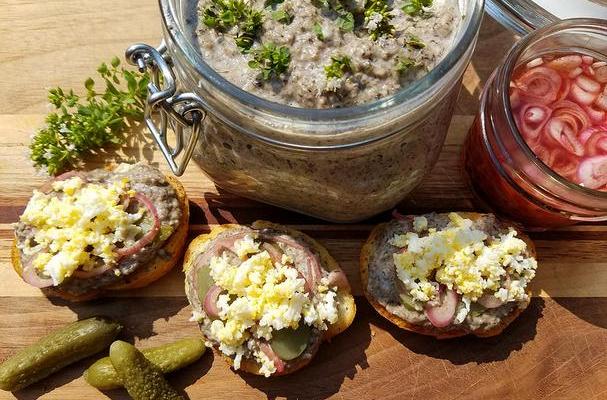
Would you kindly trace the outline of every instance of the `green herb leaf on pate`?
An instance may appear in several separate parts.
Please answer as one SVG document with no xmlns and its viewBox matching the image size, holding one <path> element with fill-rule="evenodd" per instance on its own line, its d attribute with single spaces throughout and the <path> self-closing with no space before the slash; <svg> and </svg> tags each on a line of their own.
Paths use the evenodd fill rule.
<svg viewBox="0 0 607 400">
<path fill-rule="evenodd" d="M 432 6 L 432 0 L 409 0 L 402 8 L 403 12 L 411 16 L 419 16 L 427 18 L 433 14 L 423 9 L 424 7 L 428 7 Z"/>
<path fill-rule="evenodd" d="M 243 0 L 212 0 L 211 4 L 202 11 L 201 20 L 207 26 L 220 32 L 224 32 L 228 31 L 234 27 L 237 27 L 237 31 L 235 41 L 241 52 L 245 53 L 249 51 L 252 46 L 254 41 L 258 34 L 263 22 L 263 13 L 253 8 Z"/>
<path fill-rule="evenodd" d="M 325 73 L 327 79 L 340 78 L 347 72 L 352 72 L 353 70 L 350 58 L 346 56 L 332 56 L 330 64 L 324 67 Z"/>
<path fill-rule="evenodd" d="M 285 46 L 277 46 L 273 43 L 267 43 L 256 49 L 251 52 L 253 59 L 248 62 L 248 67 L 255 69 L 259 69 L 263 80 L 269 80 L 273 77 L 278 78 L 282 73 L 286 72 L 291 60 L 290 50 Z"/>
</svg>

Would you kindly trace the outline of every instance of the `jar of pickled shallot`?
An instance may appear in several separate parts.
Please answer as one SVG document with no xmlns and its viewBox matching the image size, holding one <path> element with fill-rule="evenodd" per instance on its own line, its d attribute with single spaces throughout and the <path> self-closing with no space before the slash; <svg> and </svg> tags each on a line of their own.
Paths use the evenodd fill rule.
<svg viewBox="0 0 607 400">
<path fill-rule="evenodd" d="M 467 138 L 463 153 L 464 167 L 475 196 L 490 209 L 530 230 L 539 230 L 569 225 L 582 221 L 607 221 L 607 24 L 601 19 L 569 19 L 552 24 L 529 34 L 516 44 L 489 80 L 482 94 L 480 110 Z"/>
</svg>

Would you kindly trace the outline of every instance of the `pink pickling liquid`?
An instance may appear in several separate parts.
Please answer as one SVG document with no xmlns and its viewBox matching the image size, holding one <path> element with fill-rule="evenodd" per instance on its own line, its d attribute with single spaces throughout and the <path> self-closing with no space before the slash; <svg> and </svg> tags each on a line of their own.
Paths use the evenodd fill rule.
<svg viewBox="0 0 607 400">
<path fill-rule="evenodd" d="M 586 55 L 578 54 L 540 57 L 520 66 L 515 70 L 510 83 L 510 101 L 513 115 L 520 133 L 539 159 L 557 173 L 572 182 L 591 189 L 607 191 L 607 63 Z"/>
</svg>

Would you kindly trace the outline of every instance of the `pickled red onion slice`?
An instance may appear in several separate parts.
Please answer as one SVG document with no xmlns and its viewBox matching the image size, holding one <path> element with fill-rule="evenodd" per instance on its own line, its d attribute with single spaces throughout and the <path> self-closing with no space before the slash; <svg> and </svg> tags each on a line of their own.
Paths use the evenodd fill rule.
<svg viewBox="0 0 607 400">
<path fill-rule="evenodd" d="M 561 101 L 567 98 L 570 92 L 571 88 L 571 81 L 566 79 L 562 82 L 560 90 L 557 96 L 557 101 Z"/>
<path fill-rule="evenodd" d="M 277 374 L 284 372 L 286 365 L 284 361 L 276 354 L 270 345 L 266 342 L 260 342 L 260 349 L 273 363 L 276 369 Z"/>
<path fill-rule="evenodd" d="M 216 285 L 212 285 L 209 289 L 206 294 L 203 303 L 203 308 L 206 314 L 211 318 L 219 318 L 219 310 L 217 306 L 217 301 L 219 296 L 223 290 L 220 286 Z"/>
<path fill-rule="evenodd" d="M 569 98 L 579 104 L 586 105 L 592 104 L 595 100 L 597 96 L 597 93 L 587 91 L 582 88 L 577 84 L 573 83 L 570 90 L 569 94 Z"/>
<path fill-rule="evenodd" d="M 305 260 L 306 268 L 299 271 L 306 282 L 306 288 L 310 294 L 314 291 L 317 286 L 317 284 L 321 278 L 321 270 L 319 261 L 317 255 L 313 253 L 310 249 L 302 245 L 297 241 L 286 235 L 280 235 L 269 238 L 277 243 L 282 243 L 285 245 L 302 251 Z"/>
<path fill-rule="evenodd" d="M 267 251 L 274 264 L 281 263 L 282 263 L 282 256 L 283 254 L 281 250 L 275 245 L 268 242 L 264 242 L 261 246 L 263 249 Z"/>
<path fill-rule="evenodd" d="M 35 287 L 39 288 L 43 288 L 53 286 L 53 280 L 50 278 L 44 278 L 40 276 L 31 265 L 25 265 L 22 271 L 22 277 L 25 282 Z"/>
<path fill-rule="evenodd" d="M 485 294 L 479 298 L 477 302 L 483 306 L 483 307 L 491 309 L 500 307 L 505 302 L 490 294 Z"/>
<path fill-rule="evenodd" d="M 583 60 L 581 56 L 577 55 L 566 55 L 552 60 L 546 64 L 548 67 L 558 71 L 567 72 L 571 71 L 582 65 Z"/>
<path fill-rule="evenodd" d="M 518 128 L 527 141 L 535 141 L 552 113 L 551 109 L 544 105 L 529 103 L 522 107 L 517 118 Z"/>
<path fill-rule="evenodd" d="M 602 123 L 605 119 L 606 114 L 604 110 L 598 109 L 593 106 L 594 105 L 584 106 L 584 110 L 589 117 L 592 122 L 597 123 Z"/>
<path fill-rule="evenodd" d="M 584 76 L 578 76 L 576 79 L 576 84 L 582 89 L 587 92 L 593 93 L 597 93 L 601 90 L 601 85 L 599 83 L 592 79 L 588 77 Z"/>
<path fill-rule="evenodd" d="M 459 296 L 455 291 L 447 288 L 443 285 L 441 285 L 439 291 L 439 303 L 435 305 L 427 304 L 424 310 L 425 314 L 432 325 L 438 328 L 448 327 L 453 321 L 455 317 L 456 308 L 459 301 Z"/>
<path fill-rule="evenodd" d="M 607 126 L 605 127 L 597 126 L 599 127 L 591 127 L 581 132 L 578 137 L 581 143 L 585 145 L 586 143 L 594 134 L 604 132 L 602 131 L 607 131 Z"/>
<path fill-rule="evenodd" d="M 596 98 L 594 102 L 595 105 L 601 109 L 607 111 L 607 94 L 599 94 Z"/>
<path fill-rule="evenodd" d="M 577 177 L 581 185 L 591 189 L 597 189 L 607 184 L 607 155 L 602 155 L 585 158 L 581 161 L 578 167 L 577 173 Z"/>
<path fill-rule="evenodd" d="M 585 111 L 577 104 L 571 101 L 563 100 L 551 105 L 554 117 L 569 116 L 575 120 L 575 126 L 577 131 L 582 131 L 586 129 L 590 124 L 589 118 Z"/>
<path fill-rule="evenodd" d="M 600 132 L 596 132 L 591 135 L 585 144 L 586 155 L 591 156 L 602 154 L 607 154 L 607 131 L 602 131 Z"/>
<path fill-rule="evenodd" d="M 157 210 L 151 200 L 146 196 L 140 193 L 136 193 L 134 197 L 139 203 L 144 205 L 153 218 L 153 227 L 134 244 L 127 248 L 120 248 L 116 250 L 116 254 L 121 258 L 135 254 L 148 244 L 152 242 L 156 237 L 160 230 L 160 222 Z"/>
<path fill-rule="evenodd" d="M 526 97 L 530 98 L 541 104 L 549 104 L 557 99 L 562 83 L 562 78 L 555 70 L 545 67 L 538 67 L 527 71 L 519 78 L 516 81 L 517 87 L 521 90 L 521 94 Z"/>
<path fill-rule="evenodd" d="M 584 147 L 577 138 L 577 131 L 574 126 L 575 123 L 569 118 L 565 117 L 551 118 L 546 125 L 545 130 L 547 136 L 555 143 L 559 145 L 570 153 L 581 157 L 584 153 Z"/>
<path fill-rule="evenodd" d="M 579 67 L 569 72 L 568 77 L 571 78 L 575 78 L 583 73 L 584 73 L 584 69 L 583 69 L 580 67 Z"/>
<path fill-rule="evenodd" d="M 597 82 L 602 83 L 607 83 L 607 65 L 603 65 L 594 69 L 594 78 Z"/>
</svg>

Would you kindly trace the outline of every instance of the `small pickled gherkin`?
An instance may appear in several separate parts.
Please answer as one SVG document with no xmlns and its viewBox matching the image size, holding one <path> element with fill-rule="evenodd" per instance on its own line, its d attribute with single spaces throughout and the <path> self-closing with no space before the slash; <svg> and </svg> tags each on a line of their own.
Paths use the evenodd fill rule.
<svg viewBox="0 0 607 400">
<path fill-rule="evenodd" d="M 215 283 L 210 273 L 210 268 L 207 266 L 203 266 L 199 268 L 197 280 L 198 291 L 198 295 L 201 302 L 204 302 L 204 300 L 208 291 Z"/>
<path fill-rule="evenodd" d="M 115 341 L 110 347 L 110 359 L 124 386 L 131 397 L 135 400 L 183 400 L 183 398 L 166 380 L 163 375 L 161 370 L 145 358 L 143 354 L 132 345 L 123 341 Z"/>
<path fill-rule="evenodd" d="M 141 350 L 146 359 L 156 366 L 165 374 L 184 367 L 195 362 L 202 356 L 205 351 L 205 346 L 202 338 L 186 338 L 175 342 L 156 347 Z M 108 390 L 123 387 L 122 381 L 113 366 L 109 357 L 104 357 L 99 360 L 89 367 L 84 373 L 84 377 L 87 383 L 96 388 L 102 390 Z"/>
<path fill-rule="evenodd" d="M 90 356 L 103 350 L 109 346 L 123 328 L 119 323 L 103 317 L 94 317 L 72 323 L 58 330 L 51 333 L 3 362 L 0 366 L 0 389 L 8 391 L 16 391 L 42 379 L 63 368 L 68 365 Z"/>
<path fill-rule="evenodd" d="M 302 323 L 297 329 L 286 328 L 272 332 L 272 337 L 270 344 L 272 349 L 280 359 L 287 361 L 293 360 L 301 355 L 307 347 L 311 337 L 312 331 L 310 327 Z"/>
</svg>

